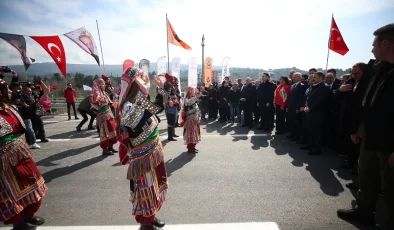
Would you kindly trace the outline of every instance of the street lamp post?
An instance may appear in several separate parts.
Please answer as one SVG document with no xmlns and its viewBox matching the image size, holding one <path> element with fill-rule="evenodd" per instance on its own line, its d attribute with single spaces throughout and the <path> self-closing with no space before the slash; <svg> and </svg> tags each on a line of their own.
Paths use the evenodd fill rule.
<svg viewBox="0 0 394 230">
<path fill-rule="evenodd" d="M 203 34 L 201 46 L 202 46 L 202 81 L 204 81 L 204 66 L 205 68 L 204 63 L 204 53 L 205 39 L 204 34 Z"/>
</svg>

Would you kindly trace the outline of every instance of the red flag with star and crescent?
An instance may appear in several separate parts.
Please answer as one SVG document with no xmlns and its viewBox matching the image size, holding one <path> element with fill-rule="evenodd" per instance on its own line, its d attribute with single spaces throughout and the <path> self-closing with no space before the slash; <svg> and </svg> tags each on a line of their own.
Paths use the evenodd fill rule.
<svg viewBox="0 0 394 230">
<path fill-rule="evenodd" d="M 332 17 L 331 29 L 329 45 L 329 49 L 335 52 L 344 56 L 349 50 L 342 36 L 336 23 L 334 18 Z"/>
<path fill-rule="evenodd" d="M 42 46 L 48 53 L 53 59 L 57 65 L 63 75 L 66 76 L 66 57 L 63 45 L 59 37 L 60 36 L 30 36 L 30 37 Z"/>
</svg>

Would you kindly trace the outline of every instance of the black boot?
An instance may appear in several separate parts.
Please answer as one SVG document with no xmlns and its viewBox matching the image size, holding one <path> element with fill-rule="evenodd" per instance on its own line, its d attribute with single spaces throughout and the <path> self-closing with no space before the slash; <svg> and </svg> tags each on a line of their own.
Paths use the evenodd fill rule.
<svg viewBox="0 0 394 230">
<path fill-rule="evenodd" d="M 152 223 L 153 226 L 160 227 L 161 228 L 165 226 L 165 222 L 157 218 L 155 218 L 155 219 Z"/>
<path fill-rule="evenodd" d="M 177 141 L 177 140 L 173 138 L 173 127 L 168 127 L 167 132 L 168 130 L 168 140 L 171 141 Z"/>
<path fill-rule="evenodd" d="M 178 137 L 180 136 L 176 135 L 175 131 L 175 127 L 172 127 L 173 138 L 174 137 Z"/>
<path fill-rule="evenodd" d="M 13 224 L 13 230 L 33 230 L 37 229 L 37 225 L 32 224 L 24 221 L 20 222 L 16 224 Z"/>
<path fill-rule="evenodd" d="M 27 221 L 28 223 L 39 226 L 44 224 L 45 223 L 45 219 L 41 217 L 36 216 L 34 217 L 30 220 Z"/>
</svg>

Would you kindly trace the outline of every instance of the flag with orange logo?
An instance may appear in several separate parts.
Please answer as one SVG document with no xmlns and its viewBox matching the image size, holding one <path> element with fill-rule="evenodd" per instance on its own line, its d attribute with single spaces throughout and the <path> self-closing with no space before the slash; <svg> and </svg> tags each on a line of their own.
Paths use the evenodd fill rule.
<svg viewBox="0 0 394 230">
<path fill-rule="evenodd" d="M 167 34 L 168 38 L 167 37 L 168 42 L 174 45 L 182 47 L 187 50 L 191 50 L 192 48 L 178 37 L 167 17 L 167 30 L 168 30 Z"/>
<path fill-rule="evenodd" d="M 206 86 L 210 86 L 208 85 L 212 84 L 212 58 L 208 57 L 205 59 L 204 68 L 204 82 Z"/>
</svg>

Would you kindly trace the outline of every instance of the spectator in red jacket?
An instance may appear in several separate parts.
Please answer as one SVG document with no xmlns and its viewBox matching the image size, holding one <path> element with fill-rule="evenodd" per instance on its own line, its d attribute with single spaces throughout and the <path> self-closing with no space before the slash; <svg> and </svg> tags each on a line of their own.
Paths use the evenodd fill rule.
<svg viewBox="0 0 394 230">
<path fill-rule="evenodd" d="M 72 88 L 72 84 L 70 83 L 67 84 L 67 89 L 64 90 L 64 97 L 66 100 L 67 106 L 68 120 L 71 120 L 71 116 L 70 112 L 71 106 L 73 107 L 74 115 L 76 120 L 80 119 L 77 116 L 75 105 L 76 99 L 76 91 Z"/>
<path fill-rule="evenodd" d="M 288 99 L 290 92 L 290 85 L 289 78 L 285 77 L 281 77 L 279 86 L 276 88 L 274 96 L 274 100 L 276 111 L 276 134 L 279 135 L 285 132 L 286 126 L 285 117 L 286 119 L 286 107 L 288 100 Z"/>
</svg>

